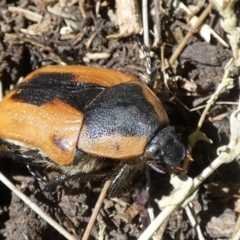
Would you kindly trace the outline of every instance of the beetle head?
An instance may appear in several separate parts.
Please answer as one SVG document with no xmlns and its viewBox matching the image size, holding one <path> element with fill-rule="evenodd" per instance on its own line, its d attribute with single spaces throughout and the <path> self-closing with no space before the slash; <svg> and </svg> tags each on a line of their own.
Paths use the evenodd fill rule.
<svg viewBox="0 0 240 240">
<path fill-rule="evenodd" d="M 176 166 L 185 158 L 187 154 L 187 150 L 186 148 L 180 141 L 176 136 L 175 132 L 173 128 L 169 126 L 168 126 L 164 128 L 158 131 L 158 132 L 151 141 L 148 145 L 148 146 L 145 152 L 145 156 L 163 162 L 169 166 Z"/>
</svg>

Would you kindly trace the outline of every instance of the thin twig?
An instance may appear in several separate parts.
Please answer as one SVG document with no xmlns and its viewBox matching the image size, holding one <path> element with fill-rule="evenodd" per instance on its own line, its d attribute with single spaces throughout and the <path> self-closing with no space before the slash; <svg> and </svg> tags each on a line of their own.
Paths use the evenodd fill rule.
<svg viewBox="0 0 240 240">
<path fill-rule="evenodd" d="M 171 57 L 170 56 L 169 63 L 171 65 L 173 65 L 174 62 L 180 54 L 184 48 L 188 41 L 189 41 L 193 34 L 192 32 L 188 32 L 186 36 L 184 37 L 183 41 L 179 44 L 177 48 Z M 206 9 L 203 12 L 196 23 L 193 27 L 193 29 L 198 30 L 198 29 L 201 25 L 205 18 L 206 18 L 213 7 L 213 5 L 211 2 Z"/>
<path fill-rule="evenodd" d="M 195 228 L 197 235 L 199 240 L 205 240 L 204 236 L 203 235 L 199 224 L 194 210 L 192 207 L 192 203 L 188 204 L 185 208 L 185 211 L 191 224 L 193 228 Z"/>
<path fill-rule="evenodd" d="M 177 206 L 170 206 L 168 207 L 167 207 L 161 212 L 149 226 L 142 234 L 138 239 L 139 240 L 146 240 L 150 239 L 154 232 L 161 226 L 164 221 L 168 219 L 171 213 L 176 209 L 177 209 Z"/>
<path fill-rule="evenodd" d="M 148 14 L 148 0 L 143 0 L 142 3 L 142 15 L 143 27 L 144 43 L 149 49 L 149 31 Z"/>
<path fill-rule="evenodd" d="M 96 219 L 99 212 L 102 206 L 104 200 L 106 196 L 108 190 L 112 182 L 112 180 L 107 180 L 104 185 L 103 187 L 100 195 L 94 209 L 89 222 L 84 234 L 82 240 L 86 240 L 88 239 L 90 235 Z"/>
<path fill-rule="evenodd" d="M 155 10 L 155 22 L 156 26 L 157 40 L 157 44 L 161 44 L 162 40 L 161 27 L 161 21 L 160 14 L 163 12 L 160 9 L 161 3 L 162 5 L 162 0 L 158 1 L 160 0 L 154 0 Z"/>
<path fill-rule="evenodd" d="M 211 107 L 217 99 L 222 92 L 228 88 L 232 86 L 233 87 L 232 83 L 228 82 L 231 80 L 229 79 L 228 78 L 230 70 L 232 70 L 234 63 L 232 59 L 231 59 L 227 65 L 222 81 L 218 86 L 216 90 L 209 100 L 208 101 L 207 105 L 204 110 L 199 120 L 198 125 L 196 130 L 199 130 L 201 127 L 203 123 L 205 118 Z"/>
</svg>

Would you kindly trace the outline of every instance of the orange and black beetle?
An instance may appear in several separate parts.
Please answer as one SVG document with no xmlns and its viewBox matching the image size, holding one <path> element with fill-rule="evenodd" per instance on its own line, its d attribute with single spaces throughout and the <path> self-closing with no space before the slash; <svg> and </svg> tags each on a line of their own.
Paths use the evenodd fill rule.
<svg viewBox="0 0 240 240">
<path fill-rule="evenodd" d="M 173 129 L 168 124 L 168 118 L 162 104 L 152 91 L 135 77 L 116 70 L 79 66 L 52 66 L 39 69 L 31 73 L 6 96 L 0 104 L 0 156 L 9 157 L 26 163 L 39 164 L 59 170 L 63 175 L 52 182 L 53 185 L 70 178 L 75 177 L 86 180 L 90 177 L 102 177 L 113 178 L 110 194 L 114 195 L 118 194 L 125 182 L 147 163 L 152 167 L 156 168 L 154 163 L 162 162 L 169 166 L 176 166 L 186 155 L 186 148 L 176 137 Z"/>
</svg>

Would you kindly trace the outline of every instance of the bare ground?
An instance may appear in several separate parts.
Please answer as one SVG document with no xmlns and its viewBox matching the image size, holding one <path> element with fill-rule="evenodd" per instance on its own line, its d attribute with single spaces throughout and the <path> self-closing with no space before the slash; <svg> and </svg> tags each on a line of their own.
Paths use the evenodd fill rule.
<svg viewBox="0 0 240 240">
<path fill-rule="evenodd" d="M 138 76 L 145 71 L 145 59 L 140 56 L 138 43 L 132 38 L 132 34 L 120 39 L 107 39 L 106 36 L 118 33 L 119 29 L 113 18 L 115 14 L 115 6 L 114 1 L 105 1 L 97 15 L 95 1 L 85 1 L 85 18 L 81 13 L 78 1 L 62 1 L 46 0 L 40 1 L 34 0 L 7 1 L 3 0 L 0 3 L 0 78 L 4 94 L 17 83 L 20 77 L 24 77 L 34 69 L 45 65 L 62 63 L 86 65 L 119 69 Z M 189 110 L 204 105 L 223 78 L 225 65 L 232 55 L 231 50 L 223 46 L 214 38 L 208 44 L 196 33 L 192 37 L 169 73 L 172 77 L 181 76 L 180 80 L 171 82 L 171 89 L 176 98 L 165 87 L 160 87 L 157 93 L 165 105 L 172 125 L 176 126 L 185 142 L 189 134 L 194 131 L 201 116 L 203 107 L 190 112 L 179 103 L 180 100 Z M 0 169 L 18 188 L 68 230 L 74 234 L 80 239 L 86 227 L 103 183 L 95 182 L 88 183 L 84 186 L 77 183 L 67 183 L 50 192 L 44 191 L 43 186 L 33 178 L 24 165 L 9 159 L 0 159 Z M 223 165 L 200 186 L 198 194 L 192 202 L 203 233 L 207 239 L 229 239 L 233 233 L 239 211 L 239 188 L 240 184 L 239 163 L 236 161 Z M 210 109 L 201 129 L 213 142 L 212 144 L 200 140 L 193 149 L 192 154 L 194 161 L 189 168 L 188 175 L 195 178 L 216 156 L 217 148 L 228 143 L 229 139 L 229 118 L 232 112 L 236 109 L 239 96 L 237 80 L 239 70 L 235 69 L 231 74 L 236 84 L 234 88 L 226 91 Z M 0 182 L 0 239 L 57 239 L 65 239 L 4 186 Z M 143 218 L 141 219 L 132 196 L 136 196 L 136 190 L 131 189 L 120 198 L 114 199 L 105 198 L 104 204 L 96 222 L 90 239 L 137 239 L 143 230 Z M 185 29 L 179 26 L 179 21 L 185 24 L 184 13 L 175 9 L 163 1 L 162 5 L 163 9 L 158 11 L 152 0 L 149 6 L 149 18 L 151 31 L 159 14 L 162 43 L 165 43 L 164 52 L 164 58 L 169 59 L 178 44 L 187 33 Z M 184 210 L 180 209 L 173 213 L 164 230 L 163 239 L 198 239 L 196 233 L 190 224 Z M 172 189 L 169 180 L 169 176 L 151 172 L 151 181 L 150 201 L 157 215 L 160 211 L 154 202 L 155 198 L 159 199 L 164 195 L 168 195 Z M 219 24 L 220 18 L 217 11 L 213 10 L 210 16 L 205 20 L 225 41 L 226 37 Z M 152 65 L 154 69 L 158 69 L 158 77 L 162 83 L 160 48 L 157 46 L 152 49 Z M 54 174 L 40 169 L 39 174 L 49 180 Z M 52 13 L 46 7 L 50 7 L 63 14 L 59 15 Z M 36 15 L 29 17 L 23 10 L 28 10 Z M 234 9 L 239 14 L 239 3 Z M 138 185 L 137 179 L 131 186 Z M 149 39 L 153 40 L 152 34 Z"/>
</svg>

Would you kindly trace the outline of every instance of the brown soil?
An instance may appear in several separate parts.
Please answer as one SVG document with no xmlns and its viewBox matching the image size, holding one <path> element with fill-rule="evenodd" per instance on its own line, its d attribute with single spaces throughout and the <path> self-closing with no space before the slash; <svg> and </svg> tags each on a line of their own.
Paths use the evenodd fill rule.
<svg viewBox="0 0 240 240">
<path fill-rule="evenodd" d="M 140 57 L 138 43 L 131 35 L 121 39 L 107 39 L 106 36 L 120 32 L 118 27 L 109 16 L 114 14 L 115 8 L 114 1 L 105 1 L 106 6 L 101 6 L 97 17 L 95 10 L 97 1 L 86 1 L 85 8 L 86 17 L 84 19 L 79 10 L 79 1 L 72 1 L 66 6 L 65 1 L 45 0 L 25 0 L 13 1 L 1 0 L 0 5 L 0 78 L 2 83 L 4 95 L 17 83 L 20 77 L 24 77 L 33 70 L 44 65 L 65 63 L 103 67 L 121 70 L 139 76 L 144 73 L 146 60 Z M 45 191 L 41 183 L 34 179 L 23 164 L 7 159 L 0 159 L 0 170 L 25 194 L 68 230 L 81 239 L 103 184 L 98 182 L 92 182 L 84 185 L 76 183 L 67 183 L 49 192 Z M 204 105 L 222 79 L 225 65 L 232 55 L 231 50 L 224 47 L 213 38 L 210 43 L 206 43 L 195 33 L 189 42 L 169 73 L 172 76 L 182 76 L 180 80 L 171 83 L 171 88 L 177 98 L 190 109 Z M 192 201 L 203 233 L 207 239 L 230 239 L 237 220 L 236 216 L 239 211 L 238 200 L 240 185 L 239 163 L 235 161 L 231 163 L 223 165 L 200 186 L 198 196 Z M 129 192 L 114 200 L 106 198 L 96 222 L 90 239 L 137 239 L 140 235 L 145 224 L 144 209 L 138 214 L 137 207 L 132 196 L 138 197 L 143 193 L 133 189 L 139 186 L 139 180 L 135 179 Z M 65 239 L 28 207 L 6 187 L 0 182 L 0 239 L 15 240 L 35 239 Z M 216 156 L 217 148 L 228 143 L 229 139 L 229 118 L 232 112 L 236 110 L 239 94 L 237 86 L 221 95 L 217 103 L 210 110 L 201 129 L 213 142 L 213 145 L 200 140 L 193 149 L 192 156 L 194 160 L 189 170 L 188 175 L 195 178 Z M 203 109 L 192 111 L 186 110 L 167 89 L 160 87 L 157 92 L 165 106 L 172 125 L 176 126 L 185 143 L 189 134 L 195 130 Z M 178 22 L 186 23 L 183 12 L 176 12 L 163 1 L 162 6 L 166 10 L 158 13 L 161 20 L 161 39 L 165 43 L 164 56 L 168 60 L 177 46 L 176 32 L 186 35 L 187 31 L 179 27 Z M 164 230 L 163 239 L 197 239 L 196 233 L 191 226 L 183 209 L 174 212 Z M 151 182 L 150 201 L 157 215 L 159 211 L 154 201 L 164 195 L 168 195 L 172 189 L 169 180 L 169 175 L 157 173 L 151 170 Z M 217 11 L 213 10 L 211 16 L 205 20 L 223 39 L 227 39 L 219 25 L 220 19 Z M 159 47 L 154 47 L 152 51 L 152 67 L 157 70 L 158 78 L 162 84 L 161 64 Z M 39 23 L 26 17 L 23 13 L 15 11 L 9 7 L 16 7 L 36 13 L 35 18 L 42 16 L 43 20 Z M 68 17 L 55 15 L 47 11 L 47 7 L 55 7 L 62 3 L 62 10 Z M 44 178 L 49 179 L 55 174 L 35 167 L 34 171 Z M 192 89 L 184 89 L 184 79 L 192 80 Z M 150 29 L 156 21 L 155 16 L 149 13 Z M 104 54 L 92 59 L 88 55 L 94 53 Z M 155 10 L 154 1 L 150 1 L 149 10 Z M 236 71 L 231 74 L 237 85 L 237 71 Z M 70 34 L 59 34 L 70 29 Z M 240 11 L 237 5 L 235 11 Z M 70 25 L 69 29 L 62 27 Z"/>
</svg>

